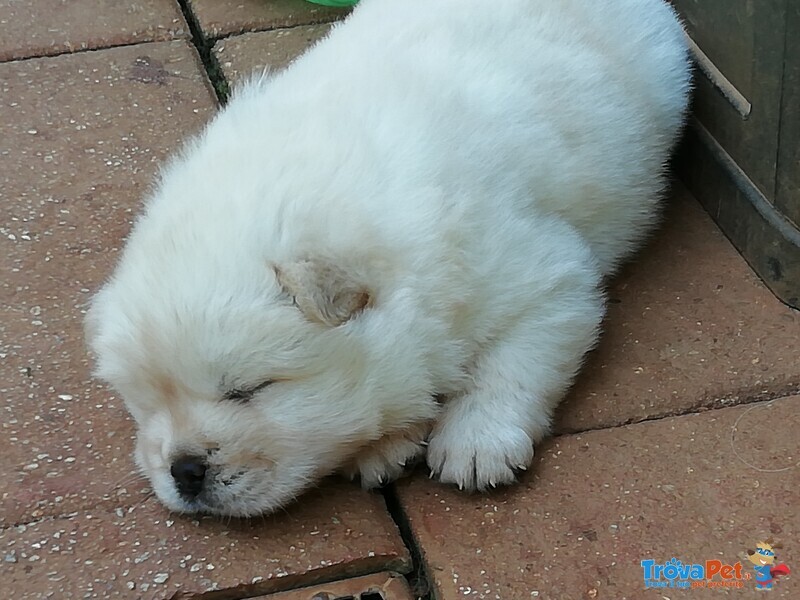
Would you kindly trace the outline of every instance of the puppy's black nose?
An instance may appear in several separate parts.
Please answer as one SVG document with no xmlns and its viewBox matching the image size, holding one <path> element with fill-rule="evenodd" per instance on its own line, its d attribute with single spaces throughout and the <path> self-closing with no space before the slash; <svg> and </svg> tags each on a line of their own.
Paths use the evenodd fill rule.
<svg viewBox="0 0 800 600">
<path fill-rule="evenodd" d="M 202 457 L 194 456 L 181 456 L 172 463 L 170 471 L 172 476 L 176 483 L 177 490 L 182 497 L 189 500 L 197 497 L 202 490 L 207 469 L 206 463 Z"/>
</svg>

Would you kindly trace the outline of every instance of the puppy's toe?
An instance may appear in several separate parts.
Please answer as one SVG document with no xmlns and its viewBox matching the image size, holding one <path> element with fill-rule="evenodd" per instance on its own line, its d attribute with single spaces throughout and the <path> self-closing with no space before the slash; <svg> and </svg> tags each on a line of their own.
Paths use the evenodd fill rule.
<svg viewBox="0 0 800 600">
<path fill-rule="evenodd" d="M 423 458 L 426 450 L 425 439 L 430 429 L 426 424 L 424 427 L 419 426 L 405 432 L 384 437 L 372 445 L 364 449 L 343 468 L 343 473 L 353 479 L 359 475 L 362 487 L 369 489 L 386 485 L 403 475 L 407 470 Z"/>
<path fill-rule="evenodd" d="M 375 453 L 371 453 L 356 460 L 355 471 L 359 477 L 361 484 L 364 489 L 371 489 L 384 486 L 398 478 L 404 473 L 404 465 L 389 463 L 382 455 Z"/>
<path fill-rule="evenodd" d="M 533 442 L 526 432 L 515 424 L 481 419 L 445 420 L 431 438 L 427 458 L 432 474 L 444 483 L 450 483 L 468 491 L 479 490 L 514 483 L 517 470 L 525 470 L 531 463 L 534 452 Z"/>
</svg>

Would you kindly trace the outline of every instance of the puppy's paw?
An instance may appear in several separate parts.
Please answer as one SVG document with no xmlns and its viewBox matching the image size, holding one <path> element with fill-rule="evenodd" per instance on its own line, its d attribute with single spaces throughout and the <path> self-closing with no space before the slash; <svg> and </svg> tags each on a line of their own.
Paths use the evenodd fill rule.
<svg viewBox="0 0 800 600">
<path fill-rule="evenodd" d="M 426 449 L 426 440 L 431 427 L 427 424 L 414 426 L 401 433 L 385 436 L 370 446 L 365 448 L 350 461 L 342 470 L 343 474 L 353 479 L 358 475 L 363 488 L 368 489 L 379 487 L 387 484 L 403 475 L 406 470 L 418 462 L 424 457 Z"/>
<path fill-rule="evenodd" d="M 432 435 L 426 458 L 431 469 L 431 477 L 435 476 L 444 483 L 450 483 L 469 491 L 486 489 L 515 482 L 517 471 L 527 469 L 533 459 L 534 451 L 533 442 L 528 434 L 515 423 L 487 418 L 481 411 L 448 418 L 447 413 Z"/>
</svg>

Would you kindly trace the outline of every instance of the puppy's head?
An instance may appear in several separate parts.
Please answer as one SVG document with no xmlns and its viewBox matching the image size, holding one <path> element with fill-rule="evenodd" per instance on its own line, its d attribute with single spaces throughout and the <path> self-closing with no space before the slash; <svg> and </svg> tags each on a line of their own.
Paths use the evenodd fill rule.
<svg viewBox="0 0 800 600">
<path fill-rule="evenodd" d="M 201 272 L 187 267 L 170 268 L 152 245 L 134 238 L 113 279 L 95 298 L 87 319 L 87 336 L 97 359 L 97 374 L 117 388 L 138 425 L 136 458 L 160 499 L 172 510 L 242 516 L 271 511 L 294 498 L 312 482 L 336 469 L 358 449 L 381 435 L 389 425 L 402 427 L 404 416 L 386 412 L 390 399 L 396 401 L 397 387 L 409 379 L 401 361 L 392 361 L 392 331 L 381 331 L 372 318 L 374 295 L 368 286 L 330 261 L 311 259 L 273 265 L 241 255 L 219 265 L 206 264 Z"/>
</svg>

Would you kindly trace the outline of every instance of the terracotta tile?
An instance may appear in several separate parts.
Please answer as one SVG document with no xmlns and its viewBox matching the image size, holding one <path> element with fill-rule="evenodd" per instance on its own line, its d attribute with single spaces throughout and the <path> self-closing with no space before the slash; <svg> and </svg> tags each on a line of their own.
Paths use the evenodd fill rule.
<svg viewBox="0 0 800 600">
<path fill-rule="evenodd" d="M 538 459 L 519 485 L 488 495 L 468 495 L 419 477 L 398 484 L 400 499 L 435 583 L 439 600 L 551 598 L 591 599 L 676 598 L 675 594 L 645 590 L 641 560 L 652 559 L 662 564 L 674 557 L 687 564 L 712 559 L 743 563 L 743 573 L 753 574 L 745 552 L 768 536 L 784 544 L 777 557 L 795 571 L 800 563 L 800 514 L 797 510 L 797 491 L 800 487 L 800 452 L 797 424 L 800 396 L 773 401 L 556 438 L 538 450 Z M 800 578 L 793 576 L 779 581 L 770 598 L 800 598 Z M 742 589 L 714 591 L 739 597 Z M 754 581 L 744 581 L 745 588 L 753 589 Z"/>
<path fill-rule="evenodd" d="M 216 107 L 193 49 L 186 41 L 175 41 L 0 64 L 0 120 L 5 124 L 0 151 L 0 266 L 4 275 L 0 284 L 0 432 L 0 501 L 0 523 L 12 523 L 69 512 L 101 501 L 134 503 L 142 487 L 130 484 L 132 427 L 119 401 L 90 380 L 88 358 L 82 335 L 83 311 L 91 295 L 109 272 L 135 210 L 159 163 L 187 132 L 198 130 Z"/>
<path fill-rule="evenodd" d="M 756 276 L 689 193 L 679 185 L 675 189 L 661 230 L 637 259 L 614 280 L 609 291 L 610 305 L 600 346 L 591 356 L 575 387 L 562 408 L 557 427 L 560 432 L 586 430 L 683 412 L 699 407 L 716 406 L 757 397 L 793 393 L 800 389 L 800 353 L 790 351 L 800 338 L 800 314 L 779 302 Z"/>
<path fill-rule="evenodd" d="M 4 597 L 19 599 L 28 598 L 181 598 L 212 590 L 230 590 L 225 598 L 253 596 L 329 580 L 385 570 L 408 571 L 409 557 L 379 495 L 363 492 L 348 484 L 331 485 L 305 496 L 303 501 L 274 516 L 258 520 L 224 522 L 209 517 L 198 520 L 169 514 L 154 499 L 132 509 L 99 510 L 0 531 L 0 578 L 3 582 Z"/>
<path fill-rule="evenodd" d="M 268 69 L 272 71 L 283 69 L 331 30 L 331 24 L 302 26 L 266 32 L 249 33 L 220 40 L 214 47 L 214 52 L 228 82 L 234 84 L 251 73 Z"/>
<path fill-rule="evenodd" d="M 365 598 L 372 593 L 370 600 L 414 600 L 407 583 L 401 575 L 390 573 L 381 573 L 363 577 L 341 580 L 319 585 L 258 597 L 264 600 L 337 600 L 345 598 Z"/>
<path fill-rule="evenodd" d="M 137 0 L 133 2 L 121 2 L 114 0 L 78 0 L 39 2 L 11 0 L 0 0 L 0 29 L 4 33 L 0 38 L 0 61 L 35 56 L 43 56 L 88 49 L 93 49 L 149 41 L 157 41 L 189 37 L 189 30 L 176 0 Z"/>
<path fill-rule="evenodd" d="M 329 22 L 342 18 L 351 12 L 349 8 L 336 8 L 326 7 L 300 0 L 189 0 L 189 5 L 205 35 L 212 38 L 249 31 L 259 31 Z"/>
</svg>

